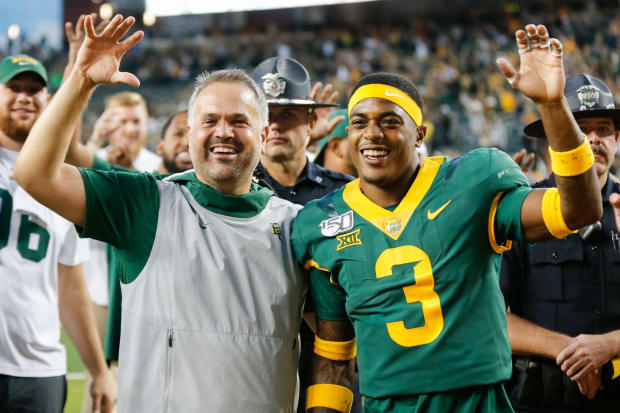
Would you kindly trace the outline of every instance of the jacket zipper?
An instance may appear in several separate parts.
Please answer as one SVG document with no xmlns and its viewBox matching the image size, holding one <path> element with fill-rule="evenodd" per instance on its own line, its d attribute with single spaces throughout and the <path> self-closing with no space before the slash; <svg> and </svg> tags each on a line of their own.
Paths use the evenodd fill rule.
<svg viewBox="0 0 620 413">
<path fill-rule="evenodd" d="M 164 385 L 164 390 L 163 411 L 166 412 L 167 410 L 169 390 L 171 379 L 171 353 L 173 345 L 173 333 L 170 328 L 167 332 L 167 342 L 168 346 L 166 350 L 165 378 Z"/>
</svg>

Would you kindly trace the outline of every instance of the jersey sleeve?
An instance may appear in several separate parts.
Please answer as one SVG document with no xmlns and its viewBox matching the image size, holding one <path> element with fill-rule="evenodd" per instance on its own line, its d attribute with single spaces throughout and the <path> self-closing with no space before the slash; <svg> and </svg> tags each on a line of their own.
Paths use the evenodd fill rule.
<svg viewBox="0 0 620 413">
<path fill-rule="evenodd" d="M 84 239 L 80 239 L 74 227 L 70 225 L 64 238 L 58 258 L 58 262 L 64 265 L 70 266 L 74 266 L 84 262 L 90 258 L 90 249 L 88 240 Z"/>
<path fill-rule="evenodd" d="M 330 273 L 314 268 L 310 269 L 310 291 L 314 305 L 314 309 L 316 316 L 322 319 L 330 321 L 339 321 L 348 319 L 345 306 L 346 300 L 346 295 L 343 288 L 333 282 Z"/>
<path fill-rule="evenodd" d="M 346 294 L 342 288 L 333 281 L 331 270 L 320 265 L 329 261 L 326 257 L 321 257 L 316 253 L 318 245 L 322 239 L 319 228 L 320 216 L 315 209 L 314 202 L 310 202 L 301 210 L 293 222 L 291 242 L 295 257 L 299 264 L 309 271 L 310 277 L 310 292 L 314 311 L 319 318 L 331 321 L 340 321 L 348 318 L 345 305 Z"/>
<path fill-rule="evenodd" d="M 521 222 L 521 211 L 524 200 L 532 190 L 527 179 L 517 164 L 506 153 L 492 148 L 489 152 L 489 171 L 491 171 L 486 183 L 487 187 L 492 193 L 493 199 L 489 219 L 489 231 L 491 244 L 500 245 L 505 243 L 509 240 L 519 240 L 523 238 L 523 234 Z"/>
<path fill-rule="evenodd" d="M 80 168 L 85 188 L 86 198 L 86 216 L 84 228 L 77 228 L 80 236 L 99 240 L 110 244 L 120 249 L 130 246 L 133 250 L 146 248 L 150 251 L 155 236 L 159 206 L 159 193 L 155 178 L 149 174 L 108 171 L 102 171 Z"/>
</svg>

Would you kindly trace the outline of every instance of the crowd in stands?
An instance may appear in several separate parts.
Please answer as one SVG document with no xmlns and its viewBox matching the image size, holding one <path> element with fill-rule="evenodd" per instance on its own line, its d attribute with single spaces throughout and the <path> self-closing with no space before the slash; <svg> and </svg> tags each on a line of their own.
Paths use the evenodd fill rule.
<svg viewBox="0 0 620 413">
<path fill-rule="evenodd" d="M 522 126 L 536 117 L 532 103 L 511 90 L 496 66 L 495 59 L 512 48 L 512 34 L 517 27 L 531 21 L 540 21 L 548 25 L 550 32 L 566 45 L 565 61 L 567 74 L 595 73 L 615 91 L 620 90 L 620 53 L 617 48 L 620 38 L 620 16 L 617 9 L 598 9 L 592 1 L 580 10 L 562 9 L 548 16 L 529 13 L 524 8 L 519 15 L 507 14 L 500 20 L 471 21 L 447 26 L 438 20 L 417 18 L 409 26 L 381 25 L 346 27 L 326 27 L 319 30 L 280 31 L 273 24 L 261 33 L 248 30 L 237 34 L 201 33 L 181 41 L 153 33 L 127 55 L 123 68 L 137 74 L 143 85 L 140 91 L 146 96 L 156 121 L 151 123 L 153 132 L 158 130 L 166 115 L 179 109 L 185 102 L 194 77 L 204 70 L 236 67 L 250 69 L 269 56 L 291 56 L 304 63 L 313 79 L 330 82 L 341 92 L 341 105 L 346 99 L 350 86 L 366 73 L 380 70 L 401 73 L 421 86 L 428 121 L 432 123 L 432 135 L 427 143 L 433 153 L 462 153 L 478 146 L 494 146 L 513 152 L 524 146 Z M 59 84 L 66 57 L 65 52 L 49 50 L 42 45 L 24 43 L 21 52 L 41 57 L 50 69 L 52 85 Z M 92 115 L 86 114 L 86 126 L 93 123 L 103 103 L 96 101 Z M 516 61 L 516 53 L 508 53 L 509 59 Z"/>
</svg>

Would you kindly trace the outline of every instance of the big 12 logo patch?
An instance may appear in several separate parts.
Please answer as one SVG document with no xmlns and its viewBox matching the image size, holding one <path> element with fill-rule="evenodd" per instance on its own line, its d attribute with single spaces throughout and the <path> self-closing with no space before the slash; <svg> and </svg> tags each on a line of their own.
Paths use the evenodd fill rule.
<svg viewBox="0 0 620 413">
<path fill-rule="evenodd" d="M 354 222 L 353 211 L 350 211 L 338 216 L 322 221 L 319 225 L 321 228 L 321 233 L 326 237 L 331 237 L 342 232 L 347 231 L 353 228 Z"/>
</svg>

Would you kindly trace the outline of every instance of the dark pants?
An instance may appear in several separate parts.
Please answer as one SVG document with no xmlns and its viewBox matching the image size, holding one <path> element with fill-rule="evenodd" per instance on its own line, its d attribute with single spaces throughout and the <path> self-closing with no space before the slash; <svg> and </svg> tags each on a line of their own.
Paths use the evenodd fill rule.
<svg viewBox="0 0 620 413">
<path fill-rule="evenodd" d="M 21 377 L 9 376 L 0 374 L 0 412 L 5 413 L 62 413 L 65 404 L 67 392 L 67 385 L 65 376 L 47 377 L 43 378 Z"/>
</svg>

